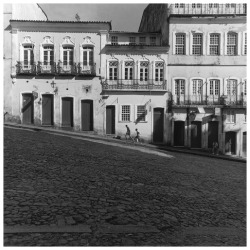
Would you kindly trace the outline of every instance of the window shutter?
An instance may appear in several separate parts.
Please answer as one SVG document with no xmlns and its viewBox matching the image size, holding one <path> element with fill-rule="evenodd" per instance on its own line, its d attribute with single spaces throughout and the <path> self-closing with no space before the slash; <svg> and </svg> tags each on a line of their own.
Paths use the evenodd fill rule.
<svg viewBox="0 0 250 250">
<path fill-rule="evenodd" d="M 83 63 L 83 48 L 80 44 L 80 48 L 79 46 L 80 50 L 79 48 L 80 53 L 79 58 L 80 56 L 80 63 Z"/>
<path fill-rule="evenodd" d="M 19 61 L 24 61 L 24 49 L 22 44 L 20 42 L 19 51 Z"/>
<path fill-rule="evenodd" d="M 122 118 L 121 120 L 122 116 L 122 105 L 119 105 L 119 121 L 122 121 Z"/>
<path fill-rule="evenodd" d="M 61 62 L 63 62 L 63 48 L 61 44 L 60 43 L 59 48 L 60 57 L 59 57 Z"/>
<path fill-rule="evenodd" d="M 132 121 L 133 115 L 132 105 L 128 105 L 130 106 L 130 121 Z"/>
</svg>

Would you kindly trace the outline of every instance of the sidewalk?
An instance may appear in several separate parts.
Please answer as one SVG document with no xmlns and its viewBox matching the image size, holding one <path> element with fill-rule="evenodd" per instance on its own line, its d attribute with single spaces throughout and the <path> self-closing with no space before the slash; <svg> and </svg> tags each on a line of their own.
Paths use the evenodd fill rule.
<svg viewBox="0 0 250 250">
<path fill-rule="evenodd" d="M 5 122 L 4 125 L 6 127 L 13 127 L 26 129 L 38 131 L 52 132 L 52 133 L 69 135 L 79 137 L 85 137 L 89 139 L 100 140 L 109 142 L 129 145 L 130 144 L 134 146 L 136 145 L 142 147 L 161 150 L 162 151 L 177 152 L 196 155 L 213 158 L 221 159 L 225 160 L 241 162 L 246 163 L 246 158 L 239 157 L 237 156 L 219 155 L 215 155 L 208 153 L 210 152 L 205 152 L 201 150 L 195 149 L 180 148 L 172 147 L 161 144 L 141 144 L 133 143 L 130 141 L 116 139 L 111 136 L 105 135 L 99 135 L 92 133 L 80 131 L 82 132 L 79 132 L 71 131 L 49 127 L 40 127 L 33 125 L 28 125 L 12 123 Z"/>
</svg>

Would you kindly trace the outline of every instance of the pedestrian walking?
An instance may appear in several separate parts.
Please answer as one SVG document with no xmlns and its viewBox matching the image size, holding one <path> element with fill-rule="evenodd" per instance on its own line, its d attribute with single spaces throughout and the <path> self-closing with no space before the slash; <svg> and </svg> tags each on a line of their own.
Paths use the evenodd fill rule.
<svg viewBox="0 0 250 250">
<path fill-rule="evenodd" d="M 129 129 L 128 125 L 125 125 L 127 130 L 125 136 L 126 140 L 129 139 L 133 140 L 133 138 L 131 136 L 130 127 Z M 128 137 L 128 138 L 127 139 L 127 137 Z"/>
<path fill-rule="evenodd" d="M 140 137 L 140 133 L 136 127 L 135 131 L 136 131 L 135 141 L 140 142 L 141 142 Z"/>
</svg>

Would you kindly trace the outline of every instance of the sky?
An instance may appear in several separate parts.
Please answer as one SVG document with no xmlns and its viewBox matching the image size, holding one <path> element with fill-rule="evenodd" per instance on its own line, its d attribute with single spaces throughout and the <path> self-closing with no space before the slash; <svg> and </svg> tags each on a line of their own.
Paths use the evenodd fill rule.
<svg viewBox="0 0 250 250">
<path fill-rule="evenodd" d="M 139 28 L 140 23 L 144 9 L 146 8 L 148 4 L 143 4 L 139 3 L 133 4 L 132 3 L 126 4 L 97 3 L 93 4 L 88 3 L 78 4 L 80 3 L 68 4 L 61 4 L 49 3 L 45 4 L 39 3 L 39 4 L 47 15 L 49 20 L 61 20 L 76 21 L 75 16 L 77 13 L 79 16 L 81 21 L 111 21 L 113 31 L 128 31 L 137 32 Z"/>
</svg>

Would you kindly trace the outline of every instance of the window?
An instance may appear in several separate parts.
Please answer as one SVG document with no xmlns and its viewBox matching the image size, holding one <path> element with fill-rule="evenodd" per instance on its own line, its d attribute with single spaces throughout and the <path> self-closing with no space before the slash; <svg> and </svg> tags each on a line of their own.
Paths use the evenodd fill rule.
<svg viewBox="0 0 250 250">
<path fill-rule="evenodd" d="M 180 4 L 180 8 L 184 8 L 184 4 L 182 4 L 184 3 Z"/>
<path fill-rule="evenodd" d="M 155 65 L 155 81 L 161 81 L 162 83 L 163 79 L 163 66 L 164 66 L 163 62 L 156 62 Z"/>
<path fill-rule="evenodd" d="M 192 4 L 192 8 L 201 8 L 201 4 Z"/>
<path fill-rule="evenodd" d="M 175 8 L 179 8 L 179 4 L 175 4 Z"/>
<path fill-rule="evenodd" d="M 113 45 L 117 45 L 118 43 L 118 37 L 116 36 L 111 36 L 111 44 Z"/>
<path fill-rule="evenodd" d="M 129 44 L 131 45 L 135 45 L 136 43 L 136 37 L 129 37 Z"/>
<path fill-rule="evenodd" d="M 236 95 L 237 94 L 236 91 L 237 93 L 236 89 L 237 85 L 237 81 L 235 80 L 228 80 L 227 83 L 227 94 L 228 96 L 232 95 Z"/>
<path fill-rule="evenodd" d="M 74 48 L 71 46 L 64 46 L 63 49 L 63 65 L 73 65 L 73 54 Z"/>
<path fill-rule="evenodd" d="M 220 45 L 219 47 L 220 42 L 220 38 L 219 34 L 211 34 L 210 37 L 210 55 L 219 55 L 219 51 Z"/>
<path fill-rule="evenodd" d="M 196 8 L 196 4 L 192 4 L 192 8 Z"/>
<path fill-rule="evenodd" d="M 237 48 L 236 50 L 237 44 L 237 34 L 233 33 L 229 33 L 227 36 L 227 55 L 236 55 L 237 53 Z"/>
<path fill-rule="evenodd" d="M 34 49 L 33 45 L 27 45 L 23 46 L 24 48 L 24 68 L 28 68 L 32 65 L 34 64 Z"/>
<path fill-rule="evenodd" d="M 230 4 L 226 4 L 226 8 L 230 8 Z"/>
<path fill-rule="evenodd" d="M 43 48 L 44 54 L 43 62 L 44 60 L 44 65 L 53 65 L 54 63 L 54 46 L 50 46 L 52 45 L 48 46 L 44 46 Z"/>
<path fill-rule="evenodd" d="M 156 45 L 156 37 L 150 37 L 150 45 Z"/>
<path fill-rule="evenodd" d="M 109 80 L 117 80 L 118 72 L 118 62 L 116 61 L 110 61 L 109 64 Z"/>
<path fill-rule="evenodd" d="M 178 55 L 184 55 L 185 53 L 185 34 L 176 34 L 176 38 L 175 53 Z"/>
<path fill-rule="evenodd" d="M 121 114 L 121 120 L 124 121 L 130 121 L 130 105 L 122 105 L 121 109 L 122 107 Z"/>
<path fill-rule="evenodd" d="M 217 8 L 219 7 L 219 4 L 213 4 L 215 5 L 212 7 Z"/>
<path fill-rule="evenodd" d="M 178 95 L 184 95 L 185 93 L 185 80 L 175 80 L 175 94 Z"/>
<path fill-rule="evenodd" d="M 210 80 L 210 86 L 209 84 L 210 88 L 210 92 L 209 90 L 210 95 L 218 96 L 219 94 L 219 82 L 220 84 L 219 80 Z"/>
<path fill-rule="evenodd" d="M 140 62 L 140 81 L 147 81 L 148 79 L 148 67 L 149 63 L 144 61 L 142 62 Z"/>
<path fill-rule="evenodd" d="M 213 4 L 209 4 L 209 8 L 212 8 L 213 6 Z"/>
<path fill-rule="evenodd" d="M 137 116 L 136 118 L 138 118 L 135 120 L 140 121 L 146 121 L 146 112 L 145 105 L 139 105 L 141 106 L 137 106 Z"/>
<path fill-rule="evenodd" d="M 231 123 L 235 123 L 236 122 L 236 118 L 235 111 L 233 110 L 227 110 L 226 117 L 226 122 Z"/>
<path fill-rule="evenodd" d="M 245 79 L 243 86 L 243 94 L 246 95 L 247 95 L 247 81 Z"/>
<path fill-rule="evenodd" d="M 125 80 L 132 80 L 133 78 L 133 72 L 134 62 L 132 61 L 129 61 L 125 62 Z"/>
<path fill-rule="evenodd" d="M 202 34 L 194 34 L 193 37 L 193 41 L 192 54 L 195 55 L 202 55 Z"/>
<path fill-rule="evenodd" d="M 209 4 L 209 8 L 218 8 L 219 6 L 219 4 Z"/>
<path fill-rule="evenodd" d="M 142 45 L 146 45 L 146 37 L 139 37 L 139 44 Z"/>
<path fill-rule="evenodd" d="M 85 46 L 87 47 L 83 47 L 83 65 L 86 66 L 93 66 L 94 62 L 93 61 L 93 47 L 91 46 Z"/>
<path fill-rule="evenodd" d="M 248 54 L 247 53 L 247 33 L 245 33 L 244 36 L 245 36 L 244 43 L 244 55 Z"/>
<path fill-rule="evenodd" d="M 232 3 L 231 6 L 231 8 L 236 8 L 236 4 Z"/>
<path fill-rule="evenodd" d="M 193 80 L 192 91 L 193 95 L 201 95 L 202 80 L 196 79 L 197 80 Z"/>
</svg>

